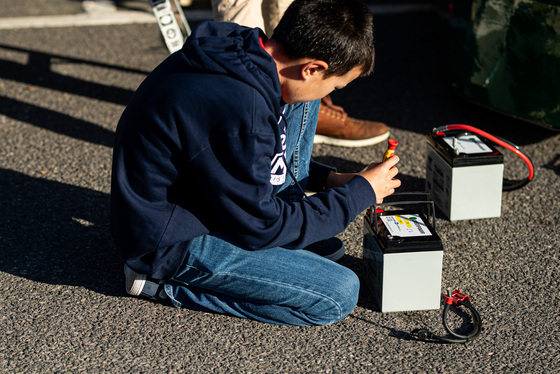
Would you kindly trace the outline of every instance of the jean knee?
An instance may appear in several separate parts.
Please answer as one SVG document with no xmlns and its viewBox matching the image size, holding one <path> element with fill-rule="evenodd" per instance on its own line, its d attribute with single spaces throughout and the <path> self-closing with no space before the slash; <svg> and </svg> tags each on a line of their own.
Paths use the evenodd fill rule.
<svg viewBox="0 0 560 374">
<path fill-rule="evenodd" d="M 358 300 L 360 286 L 360 282 L 358 276 L 354 272 L 347 268 L 347 276 L 344 278 L 346 282 L 342 285 L 343 289 L 342 297 L 340 301 L 341 313 L 341 319 L 345 318 L 348 315 L 354 310 L 357 304 Z"/>
<path fill-rule="evenodd" d="M 336 285 L 329 290 L 328 295 L 324 296 L 321 303 L 322 307 L 315 306 L 313 312 L 308 316 L 314 325 L 329 325 L 337 322 L 343 319 L 351 313 L 356 307 L 358 300 L 360 286 L 360 282 L 358 276 L 354 272 L 344 267 L 337 276 L 337 280 Z"/>
</svg>

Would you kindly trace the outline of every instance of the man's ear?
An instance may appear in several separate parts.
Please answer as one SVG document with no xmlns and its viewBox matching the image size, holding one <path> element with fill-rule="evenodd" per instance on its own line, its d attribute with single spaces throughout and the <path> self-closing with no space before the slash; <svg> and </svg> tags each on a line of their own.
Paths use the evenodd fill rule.
<svg viewBox="0 0 560 374">
<path fill-rule="evenodd" d="M 301 72 L 303 79 L 307 79 L 318 76 L 318 74 L 323 72 L 328 69 L 328 65 L 325 61 L 319 60 L 314 60 L 306 63 L 302 65 Z"/>
</svg>

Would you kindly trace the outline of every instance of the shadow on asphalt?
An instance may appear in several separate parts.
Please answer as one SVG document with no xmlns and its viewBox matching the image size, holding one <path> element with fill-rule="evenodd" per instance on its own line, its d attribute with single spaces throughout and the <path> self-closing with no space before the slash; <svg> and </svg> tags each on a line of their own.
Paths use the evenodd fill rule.
<svg viewBox="0 0 560 374">
<path fill-rule="evenodd" d="M 40 87 L 126 106 L 134 91 L 128 89 L 96 83 L 51 71 L 54 65 L 64 63 L 71 63 L 106 68 L 121 72 L 147 75 L 149 71 L 138 70 L 115 65 L 107 64 L 33 50 L 0 44 L 0 48 L 12 52 L 20 52 L 29 55 L 26 64 L 0 59 L 0 78 L 17 81 L 31 86 Z M 72 117 L 68 115 L 10 98 L 0 96 L 0 114 L 26 123 L 81 140 L 109 147 L 113 146 L 114 132 L 103 128 L 94 123 Z"/>
<path fill-rule="evenodd" d="M 16 100 L 0 96 L 0 114 L 10 118 L 36 126 L 50 131 L 77 139 L 112 148 L 114 143 L 114 132 L 103 128 L 94 123 L 75 118 L 71 116 L 51 110 L 43 108 Z"/>
<path fill-rule="evenodd" d="M 550 162 L 542 166 L 545 168 L 553 171 L 556 175 L 560 175 L 560 154 L 557 154 Z"/>
<path fill-rule="evenodd" d="M 364 318 L 358 317 L 352 314 L 347 317 L 349 318 L 359 320 L 372 325 L 373 326 L 389 331 L 388 336 L 396 338 L 400 340 L 409 341 L 413 340 L 417 340 L 410 332 L 404 331 L 389 327 L 381 325 L 371 320 L 368 320 Z M 359 305 L 362 306 L 364 305 Z"/>
<path fill-rule="evenodd" d="M 83 59 L 16 47 L 0 43 L 0 48 L 13 52 L 22 52 L 28 55 L 27 64 L 21 64 L 6 60 L 0 60 L 0 78 L 4 78 L 14 80 L 31 85 L 43 87 L 59 91 L 122 105 L 126 105 L 133 93 L 131 90 L 113 86 L 109 86 L 69 76 L 52 71 L 52 67 L 58 64 L 70 63 L 105 68 L 121 72 L 148 75 L 149 71 L 129 68 L 112 64 L 101 63 Z"/>
<path fill-rule="evenodd" d="M 30 177 L 18 172 L 0 169 L 0 240 L 2 244 L 2 256 L 0 256 L 0 271 L 42 283 L 81 286 L 101 294 L 110 295 L 124 295 L 119 281 L 122 263 L 113 245 L 109 230 L 109 195 L 87 189 L 39 178 Z"/>
</svg>

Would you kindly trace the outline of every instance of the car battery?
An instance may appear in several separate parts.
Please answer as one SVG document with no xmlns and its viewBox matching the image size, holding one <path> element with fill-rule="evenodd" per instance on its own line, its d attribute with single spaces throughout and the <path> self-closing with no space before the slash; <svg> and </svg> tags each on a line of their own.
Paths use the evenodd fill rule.
<svg viewBox="0 0 560 374">
<path fill-rule="evenodd" d="M 429 193 L 436 206 L 450 221 L 498 217 L 501 215 L 501 206 L 503 183 L 503 173 L 504 169 L 503 156 L 489 141 L 474 134 L 464 132 L 453 136 L 434 134 L 428 135 L 428 141 L 426 167 L 426 189 Z"/>
<path fill-rule="evenodd" d="M 379 204 L 369 209 L 364 218 L 363 256 L 366 270 L 365 282 L 370 291 L 377 306 L 381 312 L 392 312 L 439 309 L 441 301 L 441 284 L 443 253 L 443 244 L 435 229 L 435 222 L 433 202 L 423 202 L 431 205 L 432 219 L 433 224 L 429 223 L 427 217 L 422 211 L 417 209 L 381 210 L 380 207 L 393 205 L 393 203 Z"/>
</svg>

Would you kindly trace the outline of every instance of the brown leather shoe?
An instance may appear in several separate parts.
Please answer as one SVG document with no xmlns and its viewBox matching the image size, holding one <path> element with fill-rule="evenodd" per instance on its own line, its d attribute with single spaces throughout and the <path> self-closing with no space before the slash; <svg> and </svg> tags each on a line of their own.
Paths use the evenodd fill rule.
<svg viewBox="0 0 560 374">
<path fill-rule="evenodd" d="M 376 144 L 385 140 L 389 137 L 389 133 L 387 125 L 381 122 L 355 119 L 349 117 L 342 107 L 334 105 L 330 96 L 326 96 L 321 101 L 314 144 L 328 144 L 349 147 L 362 147 Z"/>
</svg>

